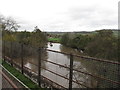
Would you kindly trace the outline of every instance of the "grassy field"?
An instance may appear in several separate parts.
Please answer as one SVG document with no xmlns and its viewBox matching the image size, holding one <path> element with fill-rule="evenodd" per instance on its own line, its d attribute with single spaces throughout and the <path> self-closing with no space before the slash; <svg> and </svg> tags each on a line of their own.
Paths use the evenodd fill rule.
<svg viewBox="0 0 120 90">
<path fill-rule="evenodd" d="M 62 39 L 58 38 L 48 38 L 48 41 L 51 42 L 60 43 L 60 40 Z"/>
<path fill-rule="evenodd" d="M 10 72 L 17 78 L 27 86 L 32 89 L 39 90 L 41 90 L 38 85 L 31 80 L 25 76 L 20 72 L 13 67 L 11 66 L 7 63 L 3 61 L 2 64 L 6 69 Z"/>
</svg>

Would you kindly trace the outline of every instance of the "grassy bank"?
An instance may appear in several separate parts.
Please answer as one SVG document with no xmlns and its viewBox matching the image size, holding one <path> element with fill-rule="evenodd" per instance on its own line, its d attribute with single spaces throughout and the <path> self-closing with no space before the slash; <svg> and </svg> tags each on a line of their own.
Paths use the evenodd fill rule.
<svg viewBox="0 0 120 90">
<path fill-rule="evenodd" d="M 25 76 L 20 72 L 13 67 L 11 66 L 7 63 L 3 61 L 2 64 L 6 69 L 10 72 L 17 78 L 27 86 L 32 89 L 39 90 L 41 90 L 38 85 L 31 80 Z"/>
<path fill-rule="evenodd" d="M 59 38 L 48 38 L 48 40 L 49 42 L 60 43 L 61 39 Z"/>
</svg>

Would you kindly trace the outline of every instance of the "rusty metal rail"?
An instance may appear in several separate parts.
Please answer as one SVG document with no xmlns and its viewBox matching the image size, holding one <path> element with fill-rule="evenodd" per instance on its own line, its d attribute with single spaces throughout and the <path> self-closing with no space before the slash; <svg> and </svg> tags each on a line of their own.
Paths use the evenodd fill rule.
<svg viewBox="0 0 120 90">
<path fill-rule="evenodd" d="M 41 68 L 50 72 L 56 75 L 65 79 L 69 80 L 69 78 L 66 78 L 66 77 L 52 71 L 43 67 L 41 67 Z M 33 72 L 37 74 L 36 71 L 29 68 L 25 66 L 23 66 L 23 68 L 28 70 L 29 71 Z M 89 86 L 87 86 L 78 82 L 79 81 L 72 80 L 73 82 L 83 86 L 89 88 Z M 8 60 L 12 60 L 8 57 L 6 55 L 5 58 L 6 56 Z M 30 63 L 36 66 L 37 66 L 37 65 L 31 62 L 28 63 Z M 65 87 L 57 83 L 56 84 L 65 88 Z M 13 63 L 13 65 L 17 64 L 19 67 L 19 64 L 15 63 Z M 68 67 L 64 66 L 67 68 L 70 68 Z M 55 83 L 54 80 L 53 82 Z M 44 61 L 46 61 L 45 59 Z M 62 64 L 61 66 L 63 66 Z M 59 65 L 59 64 L 58 63 L 58 65 Z M 45 76 L 44 75 L 44 77 L 45 77 Z M 46 78 L 47 78 L 47 77 L 46 76 Z M 50 80 L 50 79 L 49 78 L 49 80 Z M 52 81 L 52 80 L 51 79 L 51 81 Z"/>
<path fill-rule="evenodd" d="M 57 85 L 62 88 L 67 89 L 65 87 L 55 82 L 50 79 L 49 79 L 46 77 L 42 75 L 41 74 L 42 77 L 50 81 L 51 82 L 55 83 Z M 25 66 L 23 66 L 23 69 L 25 69 L 32 73 L 32 72 L 36 73 L 37 76 L 37 74 L 36 71 L 33 70 Z M 22 67 L 17 63 L 13 63 L 13 67 L 15 65 L 16 67 L 16 65 L 20 67 Z M 9 60 L 9 63 L 11 59 L 9 57 L 5 56 L 5 59 L 6 57 L 8 62 Z M 11 64 L 10 62 L 9 64 Z M 56 88 L 55 86 L 54 88 Z M 35 64 L 34 63 L 34 65 L 35 65 Z M 20 68 L 19 67 L 19 69 L 20 69 Z M 29 75 L 28 74 L 28 76 L 29 76 Z"/>
<path fill-rule="evenodd" d="M 41 67 L 42 68 L 52 73 L 65 79 L 69 80 L 70 79 L 63 76 L 52 71 L 48 69 Z M 76 83 L 85 87 L 89 88 L 89 87 L 76 81 L 74 80 L 71 81 L 75 83 Z"/>
<path fill-rule="evenodd" d="M 109 82 L 119 84 L 120 86 L 120 82 L 115 81 L 105 78 L 105 77 L 92 74 L 85 72 L 75 69 L 73 69 L 73 70 L 87 75 L 98 78 L 102 80 L 105 80 Z M 53 64 L 56 65 L 66 68 L 71 69 L 69 67 L 59 64 L 53 62 L 49 60 L 42 59 L 42 60 Z M 30 63 L 36 66 L 37 66 L 37 65 L 31 62 L 28 63 Z M 58 74 L 58 76 L 65 77 L 63 76 L 62 76 Z M 46 69 L 42 67 L 43 69 L 48 70 Z M 52 73 L 57 74 L 55 72 Z M 74 80 L 72 81 L 76 83 Z M 48 71 L 50 71 L 49 69 Z M 67 79 L 68 79 L 68 78 L 67 77 Z M 78 83 L 77 82 L 77 84 L 78 84 Z M 87 87 L 87 86 L 86 85 L 86 87 Z"/>
<path fill-rule="evenodd" d="M 22 62 L 20 62 L 20 64 L 15 63 L 17 64 L 16 66 L 19 67 L 20 70 L 21 70 L 22 73 L 24 74 L 25 73 L 24 70 L 30 71 L 29 72 L 34 72 L 35 73 L 38 74 L 38 83 L 39 83 L 39 87 L 41 82 L 40 81 L 42 76 L 43 77 L 46 78 L 48 80 L 56 84 L 56 85 L 60 86 L 60 87 L 65 88 L 65 87 L 59 84 L 60 84 L 53 81 L 44 76 L 41 75 L 41 69 L 43 69 L 50 72 L 50 73 L 54 74 L 67 80 L 69 80 L 69 89 L 71 90 L 72 87 L 71 86 L 73 81 L 73 82 L 77 84 L 89 88 L 89 86 L 83 84 L 78 82 L 77 80 L 76 81 L 73 79 L 72 78 L 74 74 L 73 74 L 73 71 L 78 72 L 78 73 L 81 73 L 85 75 L 91 76 L 92 78 L 107 82 L 107 84 L 110 84 L 111 85 L 111 84 L 117 85 L 117 86 L 120 86 L 120 82 L 115 77 L 114 78 L 108 77 L 105 76 L 105 74 L 108 74 L 108 72 L 107 73 L 104 73 L 104 75 L 102 74 L 101 73 L 103 73 L 104 71 L 101 71 L 102 69 L 106 68 L 106 67 L 109 68 L 110 67 L 110 65 L 112 66 L 113 65 L 112 70 L 109 69 L 108 70 L 110 70 L 109 73 L 111 72 L 112 73 L 112 70 L 114 71 L 114 70 L 118 70 L 119 67 L 117 68 L 117 66 L 120 66 L 120 62 L 114 62 L 114 61 L 110 61 L 110 60 L 98 59 L 98 58 L 89 57 L 89 56 L 80 56 L 80 55 L 70 54 L 70 53 L 66 53 L 66 52 L 60 52 L 60 51 L 50 50 L 50 49 L 46 49 L 46 48 L 34 48 L 34 47 L 28 46 L 28 47 L 26 45 L 27 49 L 29 49 L 29 47 L 31 47 L 33 51 L 35 49 L 34 54 L 35 54 L 36 51 L 38 57 L 37 56 L 38 64 L 35 64 L 35 63 L 29 61 L 29 63 L 31 63 L 32 65 L 35 65 L 36 67 L 38 67 L 38 70 L 37 71 L 33 70 L 23 65 L 24 62 L 23 61 L 24 61 L 24 56 L 22 52 L 24 51 L 24 47 L 22 46 L 22 43 L 19 48 L 21 50 L 21 54 L 20 57 Z M 97 69 L 96 70 L 100 70 L 101 71 L 100 74 L 98 73 L 98 75 L 95 73 L 94 74 L 91 74 L 92 73 L 86 72 L 86 71 L 83 71 L 73 68 L 73 57 L 76 57 L 81 59 L 85 61 L 92 61 L 90 63 L 92 63 L 93 62 L 93 65 L 94 63 L 98 62 L 98 64 L 101 63 L 101 65 L 104 65 L 105 67 L 104 67 L 100 70 L 100 68 L 97 66 Z M 47 60 L 40 57 L 43 57 L 40 54 L 41 51 L 45 51 L 45 52 L 54 52 L 54 53 L 60 53 L 60 54 L 63 54 L 66 55 L 70 57 L 70 62 L 71 62 L 70 64 L 70 66 L 65 66 L 65 65 L 62 65 L 58 63 L 56 63 L 50 60 Z M 69 69 L 69 78 L 66 77 L 49 69 L 47 69 L 41 66 L 41 61 L 45 61 L 45 62 L 48 62 L 54 65 Z M 12 58 L 12 55 L 11 54 L 14 54 L 12 53 L 12 49 L 11 49 L 12 47 L 10 48 L 10 51 L 11 53 L 10 53 L 10 56 L 8 57 L 7 56 L 4 56 L 9 62 L 11 65 L 13 64 L 14 67 L 14 63 Z M 118 73 L 119 71 L 115 71 L 113 74 L 110 75 L 119 75 L 119 73 Z M 26 54 L 28 52 L 28 50 L 26 50 Z M 96 61 L 96 62 L 93 62 L 93 61 Z M 12 45 L 12 44 L 9 44 Z M 104 69 L 107 70 L 107 69 Z M 4 47 L 4 48 L 6 48 Z M 111 64 L 109 65 L 109 64 Z M 39 77 L 39 76 L 41 76 Z M 5 51 L 4 51 L 5 52 Z M 38 52 L 37 51 L 38 51 Z M 40 52 L 39 51 L 40 51 Z M 33 52 L 32 52 L 33 53 Z M 72 57 L 72 58 L 71 58 Z M 72 61 L 72 62 L 71 61 Z M 107 66 L 106 65 L 107 65 Z M 109 65 L 109 66 L 108 65 Z M 71 68 L 72 67 L 72 68 Z M 99 72 L 99 71 L 98 71 Z M 38 73 L 37 73 L 38 72 Z M 108 86 L 109 86 L 109 85 Z"/>
<path fill-rule="evenodd" d="M 120 65 L 120 62 L 119 62 L 115 61 L 117 62 L 113 61 L 115 62 L 108 60 L 100 59 L 87 56 L 82 56 L 74 54 L 71 54 L 76 57 L 77 57 L 88 60 L 88 59 L 91 60 L 102 62 L 114 64 Z M 67 53 L 53 50 L 47 49 L 45 50 L 49 51 L 59 53 L 67 55 L 70 55 L 70 53 Z"/>
<path fill-rule="evenodd" d="M 84 74 L 89 75 L 93 77 L 100 78 L 98 79 L 109 81 L 107 82 L 114 83 L 120 85 L 120 82 L 114 81 L 101 76 L 96 75 L 85 72 L 75 69 L 73 69 L 73 70 Z M 70 69 L 69 67 L 59 64 L 53 62 L 49 60 L 42 59 L 42 60 L 53 64 L 59 66 Z M 69 80 L 69 78 L 67 78 L 59 74 L 47 69 L 43 67 L 40 67 L 52 73 L 65 79 Z M 83 86 L 89 88 L 89 86 L 87 86 L 78 82 L 74 80 L 72 80 L 73 82 Z M 25 68 L 32 72 L 36 73 L 37 72 L 25 66 L 23 67 Z M 30 62 L 31 64 L 36 66 L 37 68 L 38 65 L 31 62 L 29 60 L 29 64 Z M 11 59 L 9 57 L 5 56 L 10 62 Z M 58 85 L 62 86 L 59 84 L 58 84 Z M 47 77 L 46 76 L 46 78 L 47 78 Z M 64 86 L 64 88 L 65 88 L 65 87 Z"/>
<path fill-rule="evenodd" d="M 74 69 L 73 70 L 84 74 L 89 75 L 93 77 L 99 78 L 100 79 L 105 80 L 109 82 L 115 83 L 120 85 L 120 82 L 118 82 L 105 78 L 101 76 L 96 75 L 85 72 L 79 71 L 81 70 Z M 53 62 L 48 60 L 43 60 L 45 61 L 53 64 L 58 65 L 62 67 L 70 69 L 69 67 L 59 64 Z"/>
<path fill-rule="evenodd" d="M 67 89 L 65 87 L 55 82 L 50 79 L 49 79 L 46 77 L 42 75 L 41 74 L 42 77 L 52 82 L 65 89 Z M 33 70 L 25 66 L 23 67 L 26 69 L 27 69 L 32 72 L 36 73 L 37 76 L 37 73 Z"/>
<path fill-rule="evenodd" d="M 12 82 L 14 81 L 10 81 L 12 80 L 8 78 L 8 77 L 4 72 L 0 71 L 0 72 L 2 75 L 9 83 L 12 87 L 13 88 L 16 90 L 19 90 L 17 86 Z M 4 84 L 5 84 L 5 83 L 4 82 Z M 6 87 L 7 89 L 7 86 Z"/>
</svg>

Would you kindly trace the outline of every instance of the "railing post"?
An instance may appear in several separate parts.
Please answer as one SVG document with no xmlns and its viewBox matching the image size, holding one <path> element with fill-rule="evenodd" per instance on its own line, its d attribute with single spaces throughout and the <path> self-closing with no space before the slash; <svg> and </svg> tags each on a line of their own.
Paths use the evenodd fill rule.
<svg viewBox="0 0 120 90">
<path fill-rule="evenodd" d="M 73 72 L 73 56 L 74 55 L 70 54 L 70 67 L 69 80 L 69 90 L 72 90 L 72 84 Z"/>
<path fill-rule="evenodd" d="M 13 55 L 12 50 L 12 40 L 11 42 L 11 57 L 10 55 L 11 61 L 11 66 L 13 66 L 12 53 Z"/>
<path fill-rule="evenodd" d="M 5 62 L 5 40 L 3 40 L 3 46 L 4 50 L 3 48 L 4 52 L 4 56 L 3 57 Z"/>
<path fill-rule="evenodd" d="M 24 65 L 23 60 L 23 44 L 21 44 L 21 71 L 23 75 L 23 65 L 24 67 L 23 63 Z"/>
<path fill-rule="evenodd" d="M 42 48 L 39 47 L 38 52 L 38 84 L 40 88 L 41 86 L 41 52 Z"/>
</svg>

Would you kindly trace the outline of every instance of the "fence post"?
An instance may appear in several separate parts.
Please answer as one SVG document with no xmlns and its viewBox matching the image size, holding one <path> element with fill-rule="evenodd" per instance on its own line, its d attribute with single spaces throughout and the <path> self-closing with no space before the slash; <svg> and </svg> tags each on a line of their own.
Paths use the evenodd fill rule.
<svg viewBox="0 0 120 90">
<path fill-rule="evenodd" d="M 41 86 L 41 50 L 42 50 L 39 46 L 38 53 L 38 84 L 40 88 Z"/>
<path fill-rule="evenodd" d="M 74 55 L 70 54 L 70 66 L 69 79 L 69 90 L 72 90 L 72 84 L 73 72 L 73 56 Z"/>
<path fill-rule="evenodd" d="M 11 57 L 10 55 L 11 61 L 11 66 L 13 66 L 12 53 L 13 55 L 12 50 L 12 40 L 11 42 Z"/>
<path fill-rule="evenodd" d="M 21 71 L 23 75 L 23 63 L 24 65 L 23 60 L 23 44 L 21 44 Z"/>
<path fill-rule="evenodd" d="M 3 40 L 3 46 L 4 50 L 3 48 L 4 52 L 4 56 L 3 57 L 5 62 L 5 40 Z"/>
</svg>

